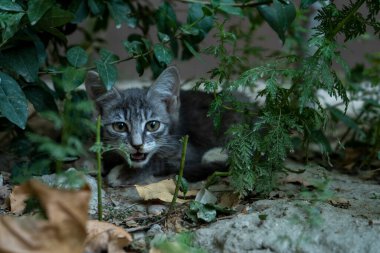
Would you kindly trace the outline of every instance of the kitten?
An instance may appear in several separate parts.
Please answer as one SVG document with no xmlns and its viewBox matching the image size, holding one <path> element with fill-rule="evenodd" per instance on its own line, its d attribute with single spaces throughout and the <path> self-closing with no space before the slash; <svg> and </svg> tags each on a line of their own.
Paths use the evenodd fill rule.
<svg viewBox="0 0 380 253">
<path fill-rule="evenodd" d="M 89 72 L 85 82 L 86 90 L 90 98 L 95 101 L 96 107 L 102 118 L 102 142 L 116 148 L 123 144 L 128 154 L 119 152 L 118 154 L 112 152 L 104 155 L 104 167 L 108 170 L 118 164 L 117 176 L 108 183 L 112 186 L 151 183 L 158 177 L 178 172 L 180 162 L 182 145 L 180 141 L 181 137 L 187 134 L 189 135 L 184 176 L 188 181 L 197 181 L 205 178 L 216 170 L 225 170 L 227 165 L 223 162 L 205 164 L 201 162 L 203 154 L 214 147 L 219 147 L 223 145 L 223 138 L 215 133 L 211 119 L 206 116 L 213 96 L 202 92 L 192 91 L 180 91 L 180 78 L 177 68 L 173 66 L 165 69 L 152 86 L 148 89 L 133 88 L 120 91 L 114 88 L 107 92 L 96 72 Z M 220 130 L 222 134 L 231 123 L 237 122 L 237 116 L 231 113 L 226 113 Z"/>
</svg>

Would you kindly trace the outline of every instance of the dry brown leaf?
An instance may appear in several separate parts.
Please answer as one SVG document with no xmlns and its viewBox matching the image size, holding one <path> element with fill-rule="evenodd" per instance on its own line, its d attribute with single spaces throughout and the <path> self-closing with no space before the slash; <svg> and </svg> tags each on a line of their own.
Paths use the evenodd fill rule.
<svg viewBox="0 0 380 253">
<path fill-rule="evenodd" d="M 102 222 L 94 220 L 90 220 L 87 224 L 87 231 L 88 235 L 85 244 L 85 252 L 99 252 L 120 253 L 124 253 L 123 248 L 129 245 L 132 241 L 132 236 L 122 228 L 114 225 L 110 223 Z"/>
<path fill-rule="evenodd" d="M 88 187 L 82 190 L 78 191 L 61 190 L 50 188 L 40 182 L 35 180 L 31 180 L 17 188 L 13 193 L 12 198 L 16 199 L 18 204 L 25 198 L 25 195 L 33 196 L 38 199 L 47 216 L 48 220 L 37 220 L 32 217 L 23 217 L 21 218 L 4 216 L 0 218 L 0 252 L 30 252 L 49 253 L 53 252 L 60 253 L 70 253 L 83 252 L 84 247 L 83 243 L 86 237 L 86 228 L 88 203 L 91 193 Z"/>
<path fill-rule="evenodd" d="M 297 174 L 290 174 L 286 176 L 282 181 L 285 183 L 299 184 L 305 187 L 314 187 L 314 184 L 308 181 L 305 177 L 305 175 Z"/>
<path fill-rule="evenodd" d="M 136 189 L 140 197 L 144 200 L 161 200 L 161 201 L 170 203 L 172 201 L 175 190 L 175 184 L 174 180 L 170 179 L 166 179 L 158 182 L 147 185 L 143 185 L 143 186 L 136 185 Z M 184 203 L 188 201 L 180 198 L 184 194 L 180 192 L 178 195 L 177 202 L 180 203 Z M 197 192 L 196 190 L 189 190 L 186 195 L 187 196 L 195 196 Z"/>
<path fill-rule="evenodd" d="M 12 213 L 18 215 L 22 214 L 26 206 L 25 200 L 26 201 L 30 195 L 30 193 L 28 193 L 26 188 L 22 186 L 15 186 L 9 197 L 10 203 L 10 208 Z"/>
<path fill-rule="evenodd" d="M 240 202 L 239 194 L 238 193 L 230 192 L 227 192 L 223 193 L 220 199 L 220 201 L 219 205 L 223 207 L 231 208 L 237 206 Z"/>
<path fill-rule="evenodd" d="M 337 197 L 339 198 L 334 198 L 329 200 L 329 202 L 332 206 L 344 209 L 348 209 L 351 205 L 350 201 L 344 198 Z"/>
</svg>

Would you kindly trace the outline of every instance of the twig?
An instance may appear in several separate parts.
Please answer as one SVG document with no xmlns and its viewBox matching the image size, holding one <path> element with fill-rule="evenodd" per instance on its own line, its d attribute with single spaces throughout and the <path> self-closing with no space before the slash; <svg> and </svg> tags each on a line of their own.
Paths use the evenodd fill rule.
<svg viewBox="0 0 380 253">
<path fill-rule="evenodd" d="M 187 148 L 188 140 L 189 136 L 187 135 L 185 135 L 182 140 L 182 150 L 180 166 L 179 173 L 176 184 L 175 192 L 174 193 L 173 198 L 166 216 L 167 217 L 170 215 L 174 208 L 175 203 L 178 196 L 179 188 L 181 180 L 182 180 L 185 163 L 186 152 Z"/>
<path fill-rule="evenodd" d="M 152 225 L 157 224 L 163 221 L 164 219 L 164 217 L 160 219 L 147 225 L 137 227 L 133 228 L 125 229 L 126 231 L 130 233 L 139 231 L 149 229 Z"/>
<path fill-rule="evenodd" d="M 100 137 L 101 121 L 101 116 L 99 115 L 97 119 L 96 132 L 96 144 L 95 144 L 98 148 L 96 152 L 97 166 L 97 187 L 98 193 L 97 191 L 98 199 L 98 220 L 101 221 L 102 221 L 103 212 L 102 205 L 102 193 L 101 195 L 102 185 L 101 166 L 101 153 L 102 151 L 100 147 L 101 145 Z"/>
</svg>

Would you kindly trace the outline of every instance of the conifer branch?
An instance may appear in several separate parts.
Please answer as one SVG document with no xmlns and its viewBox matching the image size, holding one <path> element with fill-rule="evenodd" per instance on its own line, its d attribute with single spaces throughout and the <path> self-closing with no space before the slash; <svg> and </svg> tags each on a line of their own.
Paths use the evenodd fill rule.
<svg viewBox="0 0 380 253">
<path fill-rule="evenodd" d="M 360 0 L 356 2 L 350 12 L 345 18 L 341 20 L 335 28 L 330 34 L 327 38 L 330 40 L 332 40 L 342 29 L 346 24 L 353 16 L 359 9 L 363 4 L 364 4 L 365 0 Z"/>
</svg>

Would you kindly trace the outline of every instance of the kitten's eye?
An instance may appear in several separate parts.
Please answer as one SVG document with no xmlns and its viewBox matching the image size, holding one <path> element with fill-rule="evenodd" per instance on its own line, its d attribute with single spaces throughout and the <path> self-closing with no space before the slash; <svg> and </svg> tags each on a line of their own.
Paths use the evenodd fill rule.
<svg viewBox="0 0 380 253">
<path fill-rule="evenodd" d="M 123 122 L 116 122 L 112 123 L 112 127 L 114 131 L 115 130 L 117 132 L 126 132 L 128 129 L 127 124 Z"/>
<path fill-rule="evenodd" d="M 158 130 L 160 126 L 160 122 L 158 121 L 149 121 L 148 123 L 147 121 L 145 128 L 146 126 L 146 129 L 150 132 L 154 132 Z"/>
</svg>

